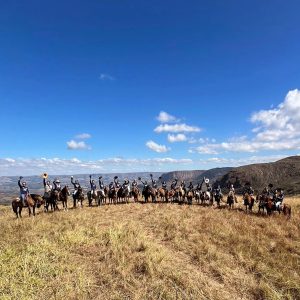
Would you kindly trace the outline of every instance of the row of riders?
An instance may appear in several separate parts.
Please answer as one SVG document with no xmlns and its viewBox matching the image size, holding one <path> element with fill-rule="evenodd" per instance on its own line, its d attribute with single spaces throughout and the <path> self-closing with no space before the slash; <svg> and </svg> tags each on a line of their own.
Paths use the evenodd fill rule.
<svg viewBox="0 0 300 300">
<path fill-rule="evenodd" d="M 223 199 L 223 195 L 220 186 L 213 190 L 208 178 L 203 178 L 202 182 L 194 186 L 191 181 L 187 187 L 184 181 L 179 182 L 176 178 L 172 182 L 169 190 L 165 181 L 161 181 L 161 187 L 158 187 L 157 182 L 150 173 L 151 183 L 144 181 L 139 177 L 138 180 L 143 184 L 142 195 L 147 203 L 150 199 L 155 203 L 159 196 L 163 202 L 175 202 L 192 204 L 193 197 L 197 203 L 207 204 L 211 204 L 215 201 L 218 207 Z M 61 201 L 64 209 L 67 209 L 67 202 L 68 198 L 71 194 L 68 185 L 62 187 L 59 179 L 57 178 L 52 183 L 47 178 L 47 173 L 43 175 L 44 196 L 29 193 L 29 189 L 25 181 L 21 182 L 23 177 L 19 178 L 18 183 L 20 190 L 20 201 L 19 206 L 28 206 L 30 214 L 31 212 L 30 207 L 33 207 L 33 213 L 35 213 L 35 207 L 44 204 L 45 211 L 49 211 L 49 206 L 53 210 L 58 209 L 57 202 Z M 138 187 L 138 182 L 134 179 L 131 184 L 127 179 L 121 184 L 116 175 L 111 183 L 107 187 L 104 183 L 101 176 L 98 178 L 99 182 L 99 190 L 95 181 L 90 174 L 90 189 L 87 194 L 89 205 L 91 206 L 94 199 L 97 205 L 105 204 L 108 198 L 109 203 L 128 202 L 132 196 L 137 203 L 140 195 L 140 191 Z M 254 195 L 254 191 L 250 184 L 246 183 L 243 193 L 243 199 L 246 210 L 252 210 L 255 201 L 259 202 L 258 206 L 260 211 L 265 209 L 269 214 L 273 211 L 282 211 L 290 206 L 283 205 L 284 194 L 282 189 L 273 190 L 273 185 L 269 184 L 255 199 Z M 84 196 L 83 189 L 78 180 L 74 180 L 74 176 L 71 176 L 71 183 L 75 189 L 72 194 L 73 202 L 73 206 L 76 207 L 77 203 L 82 207 Z M 237 201 L 233 184 L 231 184 L 227 198 L 227 204 L 231 209 Z"/>
</svg>

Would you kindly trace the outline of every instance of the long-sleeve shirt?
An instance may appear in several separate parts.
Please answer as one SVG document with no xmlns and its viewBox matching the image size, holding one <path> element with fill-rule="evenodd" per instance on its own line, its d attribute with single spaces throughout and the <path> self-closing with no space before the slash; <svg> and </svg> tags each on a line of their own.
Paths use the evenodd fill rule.
<svg viewBox="0 0 300 300">
<path fill-rule="evenodd" d="M 18 185 L 20 189 L 20 195 L 27 195 L 29 194 L 29 190 L 27 186 L 23 186 L 20 181 L 19 179 L 18 181 Z"/>
</svg>

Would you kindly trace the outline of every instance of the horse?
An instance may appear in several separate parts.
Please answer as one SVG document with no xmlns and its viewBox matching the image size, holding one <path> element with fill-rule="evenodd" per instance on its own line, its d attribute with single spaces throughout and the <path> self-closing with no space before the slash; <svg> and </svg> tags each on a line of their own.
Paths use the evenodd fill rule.
<svg viewBox="0 0 300 300">
<path fill-rule="evenodd" d="M 192 204 L 192 200 L 194 196 L 194 192 L 191 188 L 187 193 L 187 196 L 186 194 L 188 204 L 191 205 Z"/>
<path fill-rule="evenodd" d="M 157 192 L 162 201 L 168 202 L 168 190 L 165 189 L 161 187 L 161 188 L 158 189 Z"/>
<path fill-rule="evenodd" d="M 117 193 L 117 196 L 118 200 L 122 201 L 122 199 L 127 203 L 129 203 L 130 192 L 130 188 L 129 186 L 125 188 L 123 187 L 125 186 L 121 186 Z"/>
<path fill-rule="evenodd" d="M 291 218 L 291 214 L 292 210 L 290 205 L 286 204 L 284 204 L 282 208 L 283 214 L 287 216 L 288 220 L 289 219 Z"/>
<path fill-rule="evenodd" d="M 12 201 L 12 208 L 17 217 L 17 218 L 22 217 L 21 214 L 23 207 L 28 207 L 29 217 L 32 213 L 34 217 L 35 215 L 35 210 L 45 203 L 43 197 L 37 194 L 29 194 L 25 200 L 25 206 L 23 206 L 23 204 L 19 197 L 17 198 Z"/>
<path fill-rule="evenodd" d="M 67 206 L 68 196 L 70 196 L 70 192 L 68 186 L 66 185 L 61 191 L 59 197 L 59 201 L 62 201 L 63 206 L 64 210 L 67 210 Z"/>
<path fill-rule="evenodd" d="M 21 218 L 23 216 L 21 215 L 22 209 L 23 207 L 22 202 L 18 196 L 17 198 L 15 198 L 12 202 L 12 208 L 14 213 L 16 214 L 17 218 Z"/>
<path fill-rule="evenodd" d="M 58 210 L 58 202 L 60 199 L 60 191 L 54 190 L 52 190 L 49 195 L 48 193 L 43 197 L 46 203 L 45 210 L 47 211 L 49 210 L 49 206 L 50 204 L 51 210 Z M 50 196 L 47 196 L 48 195 Z"/>
<path fill-rule="evenodd" d="M 153 203 L 156 202 L 156 196 L 157 192 L 156 189 L 155 189 L 150 186 L 148 186 L 143 190 L 142 195 L 143 195 L 145 199 L 145 203 L 147 203 L 149 198 L 151 197 Z"/>
<path fill-rule="evenodd" d="M 80 187 L 79 186 L 76 193 L 73 193 L 73 207 L 76 208 L 77 202 L 79 203 L 80 201 L 80 207 L 83 208 L 84 195 L 83 191 L 84 190 Z"/>
<path fill-rule="evenodd" d="M 206 202 L 204 201 L 209 201 L 212 205 L 212 198 L 211 200 L 212 196 L 211 193 L 208 191 L 202 191 L 201 190 L 200 195 L 201 204 L 203 204 Z"/>
<path fill-rule="evenodd" d="M 233 208 L 235 202 L 236 204 L 237 202 L 237 198 L 234 193 L 233 191 L 230 191 L 227 197 L 227 204 L 228 204 L 230 209 Z"/>
<path fill-rule="evenodd" d="M 117 196 L 117 189 L 114 187 L 108 190 L 108 195 L 109 203 L 111 203 L 112 205 L 112 203 L 116 204 Z"/>
<path fill-rule="evenodd" d="M 176 191 L 174 189 L 170 189 L 172 190 L 168 191 L 167 196 L 168 199 L 171 199 L 171 202 L 172 204 L 175 200 Z"/>
<path fill-rule="evenodd" d="M 96 205 L 100 206 L 99 205 L 99 196 L 98 192 L 100 191 L 95 191 L 93 194 L 92 191 L 88 191 L 87 193 L 88 203 L 88 204 L 91 208 L 92 204 L 92 201 L 95 200 Z"/>
<path fill-rule="evenodd" d="M 199 204 L 200 203 L 201 191 L 197 189 L 194 191 L 194 196 L 197 203 Z"/>
<path fill-rule="evenodd" d="M 214 196 L 216 203 L 217 201 L 217 206 L 220 207 L 220 203 L 223 198 L 222 194 L 218 193 L 217 192 Z"/>
<path fill-rule="evenodd" d="M 175 191 L 176 191 L 176 197 L 178 200 L 179 201 L 184 202 L 184 201 L 186 194 L 184 189 L 180 186 L 178 187 L 177 187 Z"/>
<path fill-rule="evenodd" d="M 264 214 L 264 212 L 265 208 L 267 212 L 268 211 L 267 208 L 267 196 L 265 195 L 257 195 L 256 200 L 257 203 L 258 201 L 258 213 L 261 213 L 261 209 Z"/>
<path fill-rule="evenodd" d="M 133 195 L 134 201 L 134 202 L 138 202 L 138 198 L 140 193 L 139 189 L 137 187 L 133 187 L 131 193 L 132 197 Z"/>
<path fill-rule="evenodd" d="M 246 209 L 246 213 L 249 209 L 249 211 L 252 211 L 252 209 L 254 205 L 254 197 L 247 193 L 245 193 L 244 197 L 243 195 L 244 204 Z"/>
</svg>

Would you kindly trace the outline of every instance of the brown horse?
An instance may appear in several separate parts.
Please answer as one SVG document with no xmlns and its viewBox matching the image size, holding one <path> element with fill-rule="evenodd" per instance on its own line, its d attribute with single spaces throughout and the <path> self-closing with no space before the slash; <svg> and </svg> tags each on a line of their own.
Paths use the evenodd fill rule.
<svg viewBox="0 0 300 300">
<path fill-rule="evenodd" d="M 187 193 L 187 197 L 186 195 L 187 199 L 187 201 L 190 206 L 192 204 L 192 200 L 194 196 L 194 191 L 190 189 Z"/>
<path fill-rule="evenodd" d="M 169 202 L 168 201 L 168 191 L 165 189 L 161 187 L 162 188 L 160 188 L 157 190 L 158 194 L 161 199 L 161 201 Z"/>
<path fill-rule="evenodd" d="M 117 196 L 117 191 L 118 191 L 115 187 L 113 188 L 108 190 L 108 194 L 109 204 L 113 204 L 112 203 L 116 204 Z"/>
<path fill-rule="evenodd" d="M 62 201 L 63 206 L 64 210 L 67 210 L 67 206 L 68 196 L 70 196 L 70 192 L 68 187 L 67 185 L 61 190 L 59 198 L 59 201 Z"/>
<path fill-rule="evenodd" d="M 252 211 L 252 209 L 254 205 L 254 197 L 252 196 L 247 193 L 246 192 L 243 198 L 244 202 L 244 204 L 246 209 L 246 213 L 249 209 L 249 211 Z"/>
<path fill-rule="evenodd" d="M 45 203 L 45 202 L 42 196 L 40 195 L 35 194 L 31 194 L 29 195 L 28 195 L 26 200 L 25 201 L 25 206 L 23 206 L 22 202 L 19 198 L 14 199 L 12 202 L 12 206 L 14 213 L 18 216 L 16 217 L 21 217 L 21 212 L 23 207 L 28 207 L 29 217 L 32 213 L 35 217 L 35 210 Z"/>
<path fill-rule="evenodd" d="M 284 215 L 286 215 L 288 219 L 291 218 L 291 214 L 292 210 L 290 205 L 288 204 L 284 204 L 282 210 Z"/>
<path fill-rule="evenodd" d="M 137 187 L 133 187 L 131 193 L 132 197 L 133 195 L 134 201 L 134 202 L 138 202 L 138 200 L 140 192 L 138 188 Z"/>
<path fill-rule="evenodd" d="M 235 202 L 236 204 L 237 202 L 237 198 L 234 193 L 233 191 L 230 191 L 227 197 L 227 203 L 230 209 L 233 208 Z"/>
<path fill-rule="evenodd" d="M 169 190 L 167 195 L 168 199 L 171 199 L 171 203 L 173 203 L 175 199 L 176 193 L 177 192 L 173 189 L 170 190 L 170 192 Z"/>
<path fill-rule="evenodd" d="M 22 209 L 23 207 L 22 202 L 18 196 L 17 198 L 15 198 L 12 202 L 12 208 L 14 213 L 16 214 L 17 218 L 21 218 L 22 217 L 21 215 Z"/>
</svg>

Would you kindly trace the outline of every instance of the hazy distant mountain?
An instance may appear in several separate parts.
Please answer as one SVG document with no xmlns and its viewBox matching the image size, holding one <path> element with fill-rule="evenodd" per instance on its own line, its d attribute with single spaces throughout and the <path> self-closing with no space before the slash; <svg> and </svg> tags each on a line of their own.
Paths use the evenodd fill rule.
<svg viewBox="0 0 300 300">
<path fill-rule="evenodd" d="M 203 170 L 181 171 L 175 171 L 162 174 L 161 179 L 163 181 L 170 182 L 174 179 L 176 178 L 179 180 L 183 180 L 187 182 L 200 183 L 198 182 L 202 183 L 203 177 L 209 178 L 212 183 L 233 169 L 229 167 L 224 167 L 226 168 L 215 168 L 208 170 Z"/>
<path fill-rule="evenodd" d="M 230 183 L 233 183 L 237 191 L 241 192 L 246 182 L 250 182 L 253 188 L 257 191 L 261 191 L 264 187 L 270 183 L 274 184 L 274 188 L 280 187 L 284 189 L 287 194 L 300 194 L 300 156 L 293 156 L 274 162 L 270 163 L 254 164 L 235 168 L 230 171 L 217 181 L 216 184 L 220 184 L 222 188 L 226 189 Z"/>
</svg>

